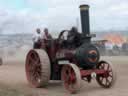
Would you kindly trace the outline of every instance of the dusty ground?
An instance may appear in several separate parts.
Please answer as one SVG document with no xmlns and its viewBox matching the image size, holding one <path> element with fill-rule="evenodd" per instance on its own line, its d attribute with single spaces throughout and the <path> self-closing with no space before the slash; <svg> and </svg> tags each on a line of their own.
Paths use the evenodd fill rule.
<svg viewBox="0 0 128 96">
<path fill-rule="evenodd" d="M 18 63 L 18 60 L 8 60 L 10 61 L 5 61 L 4 65 L 0 66 L 0 87 L 1 85 L 1 84 L 9 87 L 15 90 L 20 90 L 21 94 L 22 95 L 15 95 L 18 96 L 72 96 L 66 91 L 65 91 L 61 83 L 62 82 L 50 82 L 49 86 L 47 88 L 37 89 L 31 88 L 28 84 L 25 75 L 24 62 L 21 60 L 20 59 Z M 93 83 L 88 84 L 87 82 L 83 82 L 83 86 L 80 92 L 74 95 L 75 96 L 128 96 L 128 57 L 118 56 L 120 57 L 104 57 L 102 58 L 111 61 L 113 61 L 112 62 L 117 73 L 117 79 L 116 83 L 114 87 L 110 89 L 104 89 L 99 86 L 96 82 L 96 81 L 91 82 Z M 1 93 L 0 92 L 0 96 L 3 96 L 5 95 L 1 95 Z"/>
</svg>

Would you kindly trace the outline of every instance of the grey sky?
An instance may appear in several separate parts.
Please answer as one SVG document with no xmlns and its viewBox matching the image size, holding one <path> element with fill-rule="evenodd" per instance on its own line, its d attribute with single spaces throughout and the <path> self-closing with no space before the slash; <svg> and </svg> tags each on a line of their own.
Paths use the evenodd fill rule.
<svg viewBox="0 0 128 96">
<path fill-rule="evenodd" d="M 5 33 L 16 33 L 29 32 L 27 33 L 33 32 L 36 27 L 41 27 L 42 29 L 45 27 L 49 27 L 49 28 L 52 32 L 55 31 L 59 31 L 64 29 L 68 29 L 72 26 L 76 25 L 76 19 L 79 18 L 79 5 L 85 3 L 90 5 L 90 12 L 91 30 L 95 31 L 106 30 L 123 30 L 128 29 L 128 21 L 127 23 L 128 17 L 128 0 L 23 0 L 26 5 L 18 10 L 8 8 L 6 5 L 0 6 L 0 32 Z M 1 2 L 0 5 L 2 4 Z M 6 0 L 8 1 L 10 0 Z"/>
</svg>

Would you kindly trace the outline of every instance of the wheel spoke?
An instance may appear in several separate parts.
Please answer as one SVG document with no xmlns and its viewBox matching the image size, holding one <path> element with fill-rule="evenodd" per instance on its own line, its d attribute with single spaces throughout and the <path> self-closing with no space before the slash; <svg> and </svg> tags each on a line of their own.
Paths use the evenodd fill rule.
<svg viewBox="0 0 128 96">
<path fill-rule="evenodd" d="M 107 64 L 108 66 L 107 65 L 107 70 L 109 70 L 110 66 L 111 65 Z"/>
<path fill-rule="evenodd" d="M 40 60 L 38 58 L 35 62 L 35 64 L 40 65 Z"/>
<path fill-rule="evenodd" d="M 104 78 L 103 77 L 99 77 L 101 78 L 101 81 L 102 83 Z"/>
<path fill-rule="evenodd" d="M 105 65 L 107 64 L 103 63 L 103 69 L 105 69 Z"/>
<path fill-rule="evenodd" d="M 63 75 L 64 75 L 63 79 L 65 79 L 65 83 L 68 83 L 69 79 L 68 71 L 66 70 Z"/>
<path fill-rule="evenodd" d="M 29 59 L 29 63 L 31 63 L 35 62 L 35 61 L 31 56 Z"/>
<path fill-rule="evenodd" d="M 106 85 L 109 85 L 109 81 L 106 77 Z"/>
<path fill-rule="evenodd" d="M 29 67 L 28 65 L 28 70 L 29 72 L 33 72 L 34 67 L 31 65 Z"/>
<path fill-rule="evenodd" d="M 36 53 L 32 53 L 31 56 L 35 61 L 36 59 Z"/>
<path fill-rule="evenodd" d="M 109 73 L 112 72 L 112 69 L 109 69 L 108 71 Z"/>
<path fill-rule="evenodd" d="M 35 79 L 35 82 L 38 82 L 38 79 L 40 79 L 40 75 L 36 72 L 33 74 L 33 78 Z"/>
<path fill-rule="evenodd" d="M 109 77 L 113 77 L 113 75 L 109 75 Z"/>
<path fill-rule="evenodd" d="M 41 68 L 38 66 L 36 69 L 37 72 L 40 73 L 41 73 Z"/>
</svg>

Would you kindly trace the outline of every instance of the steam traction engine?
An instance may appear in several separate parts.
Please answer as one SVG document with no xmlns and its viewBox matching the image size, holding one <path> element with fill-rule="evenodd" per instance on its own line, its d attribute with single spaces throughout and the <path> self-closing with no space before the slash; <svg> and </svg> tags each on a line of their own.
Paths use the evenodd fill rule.
<svg viewBox="0 0 128 96">
<path fill-rule="evenodd" d="M 64 31 L 60 33 L 59 37 L 56 39 L 47 40 L 43 40 L 42 47 L 39 49 L 33 49 L 28 52 L 26 59 L 26 73 L 27 79 L 30 85 L 37 88 L 40 87 L 44 87 L 48 85 L 49 80 L 62 80 L 65 87 L 69 92 L 74 93 L 78 91 L 81 87 L 81 80 L 85 80 L 89 82 L 91 82 L 92 78 L 96 78 L 96 80 L 98 84 L 105 88 L 109 88 L 114 84 L 115 80 L 115 73 L 113 72 L 113 68 L 111 64 L 105 61 L 100 61 L 100 55 L 98 49 L 92 44 L 91 43 L 91 39 L 92 35 L 90 35 L 89 22 L 89 6 L 87 5 L 81 5 L 80 8 L 81 17 L 82 31 L 79 41 L 76 42 L 80 43 L 75 47 L 71 47 L 71 44 L 67 43 L 67 45 L 63 47 L 62 41 L 68 42 L 68 40 L 64 40 L 60 38 L 64 33 Z"/>
</svg>

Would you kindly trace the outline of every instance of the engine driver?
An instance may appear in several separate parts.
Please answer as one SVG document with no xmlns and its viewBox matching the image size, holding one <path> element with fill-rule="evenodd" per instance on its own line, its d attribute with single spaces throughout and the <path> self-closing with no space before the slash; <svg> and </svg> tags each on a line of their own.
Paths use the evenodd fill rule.
<svg viewBox="0 0 128 96">
<path fill-rule="evenodd" d="M 70 31 L 68 33 L 67 39 L 68 45 L 70 45 L 72 47 L 76 47 L 80 45 L 80 41 L 81 35 L 78 31 L 79 30 L 75 27 L 72 27 Z"/>
</svg>

